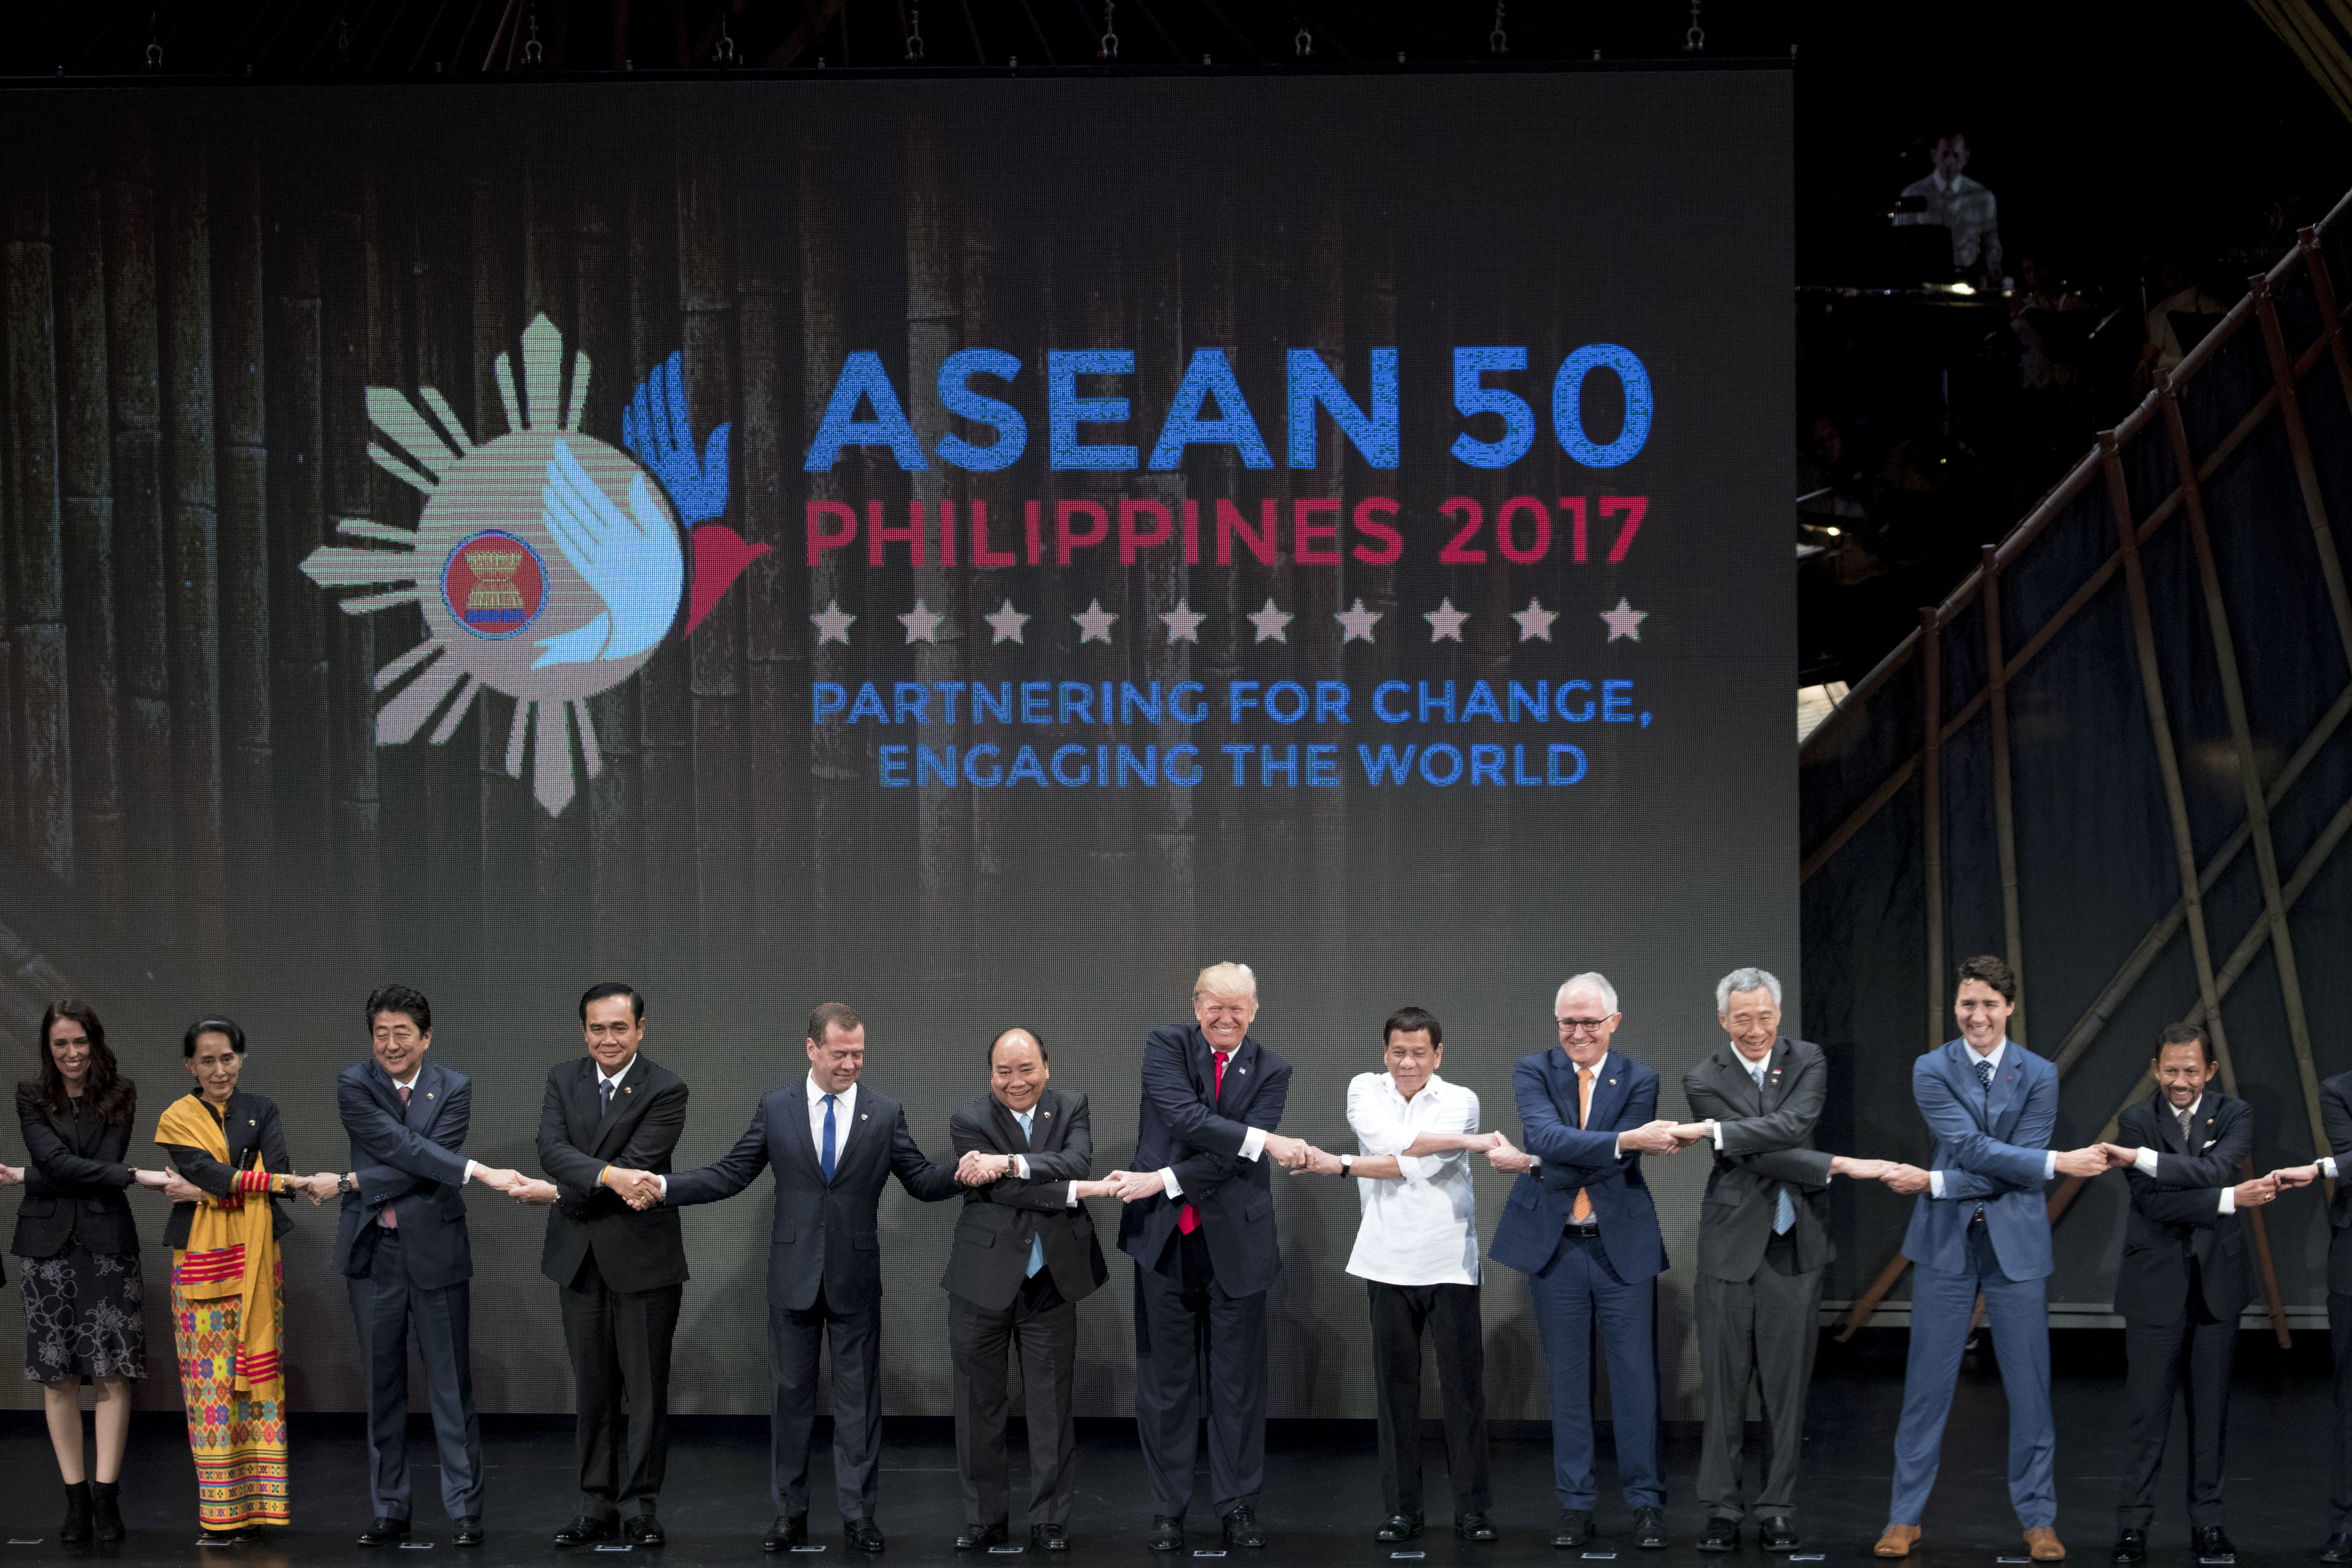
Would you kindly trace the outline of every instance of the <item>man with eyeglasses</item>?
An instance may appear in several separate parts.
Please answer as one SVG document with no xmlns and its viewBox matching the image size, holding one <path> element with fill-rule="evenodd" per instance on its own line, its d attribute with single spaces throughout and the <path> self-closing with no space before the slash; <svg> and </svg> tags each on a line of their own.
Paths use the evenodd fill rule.
<svg viewBox="0 0 2352 1568">
<path fill-rule="evenodd" d="M 1557 993 L 1554 1010 L 1559 1048 L 1523 1058 L 1514 1070 L 1514 1091 L 1524 1131 L 1524 1150 L 1500 1146 L 1486 1155 L 1494 1169 L 1519 1172 L 1489 1249 L 1492 1260 L 1527 1274 L 1546 1354 L 1552 1406 L 1556 1490 L 1562 1510 L 1553 1546 L 1581 1549 L 1592 1539 L 1596 1485 L 1591 1411 L 1591 1341 L 1596 1320 L 1608 1365 L 1615 1445 L 1625 1502 L 1633 1510 L 1635 1544 L 1650 1550 L 1666 1547 L 1654 1338 L 1655 1279 L 1667 1266 L 1654 1205 L 1640 1170 L 1643 1153 L 1671 1154 L 1680 1147 L 1671 1123 L 1654 1119 L 1660 1080 L 1653 1069 L 1610 1048 L 1622 1017 L 1613 986 L 1598 972 L 1573 975 Z"/>
</svg>

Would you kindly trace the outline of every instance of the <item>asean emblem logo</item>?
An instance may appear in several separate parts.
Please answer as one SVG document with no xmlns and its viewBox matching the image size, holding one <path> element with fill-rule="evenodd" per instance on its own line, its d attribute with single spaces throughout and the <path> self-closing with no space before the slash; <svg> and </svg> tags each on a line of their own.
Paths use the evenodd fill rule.
<svg viewBox="0 0 2352 1568">
<path fill-rule="evenodd" d="M 587 700 L 636 673 L 686 609 L 683 631 L 690 633 L 749 563 L 767 551 L 713 521 L 726 510 L 728 424 L 717 426 L 698 457 L 690 436 L 679 354 L 656 368 L 622 413 L 625 452 L 579 430 L 592 368 L 586 354 L 571 355 L 567 386 L 562 336 L 543 314 L 523 332 L 520 384 L 505 353 L 494 363 L 508 432 L 477 444 L 437 388 L 421 388 L 418 405 L 395 388 L 369 387 L 370 458 L 426 498 L 415 531 L 362 519 L 338 519 L 338 534 L 362 543 L 318 548 L 301 568 L 320 586 L 375 589 L 340 602 L 346 614 L 369 614 L 415 603 L 424 615 L 425 638 L 376 672 L 378 744 L 404 743 L 431 725 L 430 743 L 446 743 L 486 687 L 516 700 L 505 755 L 508 773 L 520 779 L 528 754 L 537 799 L 557 816 L 602 765 Z"/>
</svg>

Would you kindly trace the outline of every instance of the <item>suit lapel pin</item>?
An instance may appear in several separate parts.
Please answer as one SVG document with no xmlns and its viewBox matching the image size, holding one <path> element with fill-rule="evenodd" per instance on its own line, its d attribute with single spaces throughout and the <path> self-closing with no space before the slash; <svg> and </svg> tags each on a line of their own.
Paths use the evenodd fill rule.
<svg viewBox="0 0 2352 1568">
<path fill-rule="evenodd" d="M 866 1113 L 860 1113 L 860 1119 L 861 1121 L 868 1119 Z"/>
<path fill-rule="evenodd" d="M 1608 1080 L 1608 1081 L 1611 1086 L 1614 1086 L 1618 1082 L 1616 1079 L 1613 1078 Z"/>
</svg>

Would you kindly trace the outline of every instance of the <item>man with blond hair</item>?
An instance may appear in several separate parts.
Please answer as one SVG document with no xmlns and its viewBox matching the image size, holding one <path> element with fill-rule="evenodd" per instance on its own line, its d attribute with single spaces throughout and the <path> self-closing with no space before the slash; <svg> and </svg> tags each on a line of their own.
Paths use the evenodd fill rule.
<svg viewBox="0 0 2352 1568">
<path fill-rule="evenodd" d="M 1286 1098 L 1291 1067 L 1249 1034 L 1258 1008 L 1256 977 L 1244 963 L 1220 963 L 1202 970 L 1193 988 L 1194 1024 L 1157 1027 L 1145 1043 L 1136 1157 L 1118 1190 L 1125 1204 L 1118 1246 L 1135 1260 L 1136 1403 L 1139 1434 L 1153 1495 L 1152 1550 L 1173 1552 L 1183 1546 L 1182 1520 L 1192 1491 L 1197 1426 L 1205 1404 L 1213 1500 L 1226 1547 L 1265 1545 L 1255 1510 L 1262 1483 L 1266 1379 L 1265 1293 L 1279 1265 L 1270 1190 L 1270 1165 L 1300 1166 L 1309 1155 L 1306 1142 L 1276 1132 Z M 1204 1359 L 1207 1388 L 1202 1390 L 1197 1367 Z"/>
</svg>

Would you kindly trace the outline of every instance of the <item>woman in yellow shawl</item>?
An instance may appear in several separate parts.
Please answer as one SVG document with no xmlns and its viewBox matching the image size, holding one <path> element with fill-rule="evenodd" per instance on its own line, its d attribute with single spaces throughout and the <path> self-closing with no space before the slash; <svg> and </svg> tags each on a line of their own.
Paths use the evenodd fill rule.
<svg viewBox="0 0 2352 1568">
<path fill-rule="evenodd" d="M 163 1239 L 173 1250 L 171 1304 L 188 1432 L 198 1475 L 200 1524 L 211 1542 L 257 1539 L 259 1525 L 290 1523 L 287 1427 L 279 1356 L 283 1317 L 282 1273 L 277 1240 L 292 1224 L 277 1207 L 279 1195 L 307 1194 L 335 1178 L 293 1176 L 278 1108 L 269 1100 L 236 1089 L 247 1046 L 242 1030 L 231 1020 L 210 1016 L 191 1026 L 183 1039 L 184 1062 L 196 1088 L 166 1108 L 156 1135 L 177 1175 L 165 1190 L 177 1200 Z"/>
</svg>

